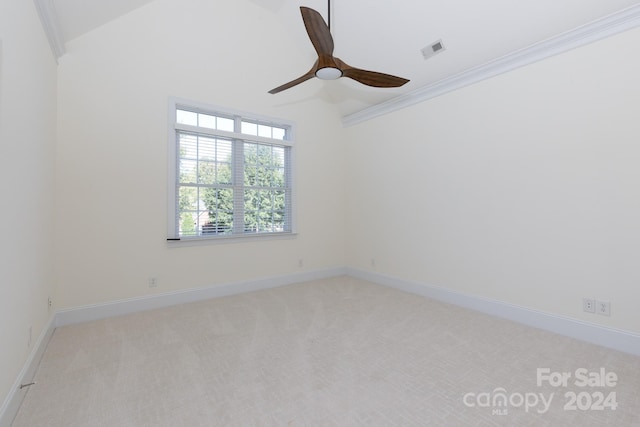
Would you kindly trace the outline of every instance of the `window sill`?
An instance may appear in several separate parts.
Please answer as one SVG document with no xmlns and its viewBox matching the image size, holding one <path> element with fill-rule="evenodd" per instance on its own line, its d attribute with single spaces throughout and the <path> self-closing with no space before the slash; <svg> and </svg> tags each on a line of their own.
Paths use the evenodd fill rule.
<svg viewBox="0 0 640 427">
<path fill-rule="evenodd" d="M 200 236 L 196 237 L 184 237 L 179 240 L 167 240 L 167 246 L 170 248 L 174 248 L 200 246 L 206 246 L 218 244 L 224 244 L 244 242 L 250 242 L 270 240 L 278 240 L 293 239 L 297 237 L 297 232 L 281 232 L 279 233 L 249 234 L 237 235 L 231 235 L 204 237 Z"/>
</svg>

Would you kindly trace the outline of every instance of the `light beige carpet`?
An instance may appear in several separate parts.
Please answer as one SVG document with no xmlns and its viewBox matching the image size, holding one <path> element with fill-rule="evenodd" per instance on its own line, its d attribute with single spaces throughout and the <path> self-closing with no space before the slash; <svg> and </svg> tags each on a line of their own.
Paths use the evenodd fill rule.
<svg viewBox="0 0 640 427">
<path fill-rule="evenodd" d="M 83 426 L 465 426 L 640 426 L 640 358 L 592 345 L 348 277 L 342 277 L 205 301 L 60 328 L 54 332 L 36 376 L 37 384 L 30 388 L 13 426 Z M 572 375 L 565 384 L 553 382 L 564 373 Z M 580 388 L 585 376 L 593 382 Z M 605 369 L 605 386 L 599 375 Z"/>
</svg>

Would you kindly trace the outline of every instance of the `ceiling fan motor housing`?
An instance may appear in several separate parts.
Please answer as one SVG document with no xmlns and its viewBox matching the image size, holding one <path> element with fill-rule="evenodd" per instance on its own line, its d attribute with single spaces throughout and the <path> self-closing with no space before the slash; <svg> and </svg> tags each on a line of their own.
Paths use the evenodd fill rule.
<svg viewBox="0 0 640 427">
<path fill-rule="evenodd" d="M 333 57 L 328 55 L 320 55 L 318 59 L 317 65 L 317 69 L 315 73 L 316 77 L 325 80 L 334 80 L 340 78 L 343 74 L 343 72 L 335 61 Z"/>
</svg>

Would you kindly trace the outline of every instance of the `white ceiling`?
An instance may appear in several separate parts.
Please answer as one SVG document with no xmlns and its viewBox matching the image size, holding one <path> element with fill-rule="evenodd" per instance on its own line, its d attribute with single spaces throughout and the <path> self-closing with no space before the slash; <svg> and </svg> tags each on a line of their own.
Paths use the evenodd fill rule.
<svg viewBox="0 0 640 427">
<path fill-rule="evenodd" d="M 444 79 L 576 28 L 618 11 L 640 4 L 637 0 L 483 0 L 433 1 L 411 0 L 391 2 L 387 0 L 332 0 L 331 28 L 335 43 L 335 55 L 353 66 L 400 76 L 412 80 L 402 88 L 386 89 L 370 88 L 344 78 L 334 82 L 325 82 L 323 97 L 337 106 L 342 115 L 347 115 L 396 97 L 410 93 Z M 71 40 L 154 0 L 52 0 L 63 42 Z M 303 60 L 301 70 L 282 69 L 282 81 L 273 82 L 274 87 L 293 79 L 305 73 L 313 63 L 315 52 L 306 35 L 299 11 L 301 5 L 314 8 L 327 18 L 327 0 L 248 0 L 248 1 L 273 13 L 274 25 L 283 26 L 295 39 Z M 425 61 L 421 49 L 441 38 L 446 50 Z M 292 88 L 275 96 L 292 101 L 296 98 L 296 89 Z"/>
<path fill-rule="evenodd" d="M 155 0 L 53 0 L 53 2 L 62 36 L 65 42 L 76 38 L 104 24 Z"/>
</svg>

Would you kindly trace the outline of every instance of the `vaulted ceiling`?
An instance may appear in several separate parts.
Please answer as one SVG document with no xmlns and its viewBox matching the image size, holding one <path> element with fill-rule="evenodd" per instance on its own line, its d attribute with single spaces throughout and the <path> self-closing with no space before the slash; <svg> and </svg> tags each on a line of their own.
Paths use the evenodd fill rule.
<svg viewBox="0 0 640 427">
<path fill-rule="evenodd" d="M 429 97 L 424 93 L 432 92 L 470 74 L 489 70 L 497 64 L 513 59 L 522 62 L 523 53 L 535 53 L 528 62 L 580 45 L 575 40 L 593 41 L 589 38 L 597 31 L 599 38 L 605 36 L 612 26 L 621 30 L 640 25 L 640 2 L 632 0 L 530 0 L 525 2 L 509 0 L 408 1 L 394 2 L 379 0 L 331 0 L 331 29 L 335 43 L 335 55 L 354 66 L 401 76 L 412 80 L 402 88 L 384 89 L 370 88 L 345 78 L 326 83 L 326 95 L 347 118 L 383 105 L 412 102 L 412 98 Z M 148 3 L 165 0 L 36 0 L 36 4 L 46 4 L 50 10 L 63 52 L 65 43 Z M 285 28 L 298 47 L 298 52 L 273 52 L 300 55 L 310 63 L 299 70 L 281 69 L 282 81 L 274 81 L 274 87 L 305 73 L 315 58 L 315 52 L 306 34 L 298 6 L 311 6 L 327 18 L 327 0 L 245 0 L 272 13 L 274 26 Z M 425 60 L 421 50 L 440 39 L 446 49 Z M 296 97 L 296 87 L 275 96 Z"/>
</svg>

